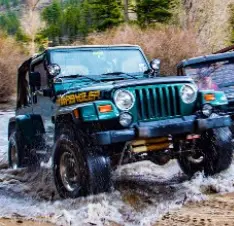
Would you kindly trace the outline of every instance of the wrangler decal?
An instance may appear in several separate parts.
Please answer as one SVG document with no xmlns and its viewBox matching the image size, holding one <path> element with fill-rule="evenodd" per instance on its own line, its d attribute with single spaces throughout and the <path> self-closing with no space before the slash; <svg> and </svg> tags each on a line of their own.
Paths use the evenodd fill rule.
<svg viewBox="0 0 234 226">
<path fill-rule="evenodd" d="M 61 97 L 57 100 L 57 102 L 60 106 L 64 106 L 71 105 L 77 103 L 81 103 L 85 102 L 92 101 L 99 99 L 100 95 L 100 91 L 99 90 L 97 91 L 92 91 L 79 93 L 66 95 Z"/>
</svg>

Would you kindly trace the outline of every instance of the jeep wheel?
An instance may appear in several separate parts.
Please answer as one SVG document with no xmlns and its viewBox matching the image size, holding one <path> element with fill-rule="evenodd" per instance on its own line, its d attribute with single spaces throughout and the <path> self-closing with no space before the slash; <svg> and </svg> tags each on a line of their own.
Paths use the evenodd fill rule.
<svg viewBox="0 0 234 226">
<path fill-rule="evenodd" d="M 61 198 L 76 198 L 81 196 L 85 196 L 91 194 L 96 194 L 109 191 L 111 186 L 110 162 L 108 157 L 104 156 L 101 152 L 100 147 L 93 147 L 90 151 L 86 143 L 86 147 L 80 143 L 76 141 L 75 137 L 75 133 L 72 132 L 72 126 L 67 125 L 63 126 L 59 132 L 57 131 L 57 141 L 56 140 L 53 156 L 53 171 L 55 183 L 59 194 Z M 58 136 L 60 132 L 61 136 Z"/>
<path fill-rule="evenodd" d="M 8 150 L 8 159 L 9 167 L 16 169 L 22 167 L 22 162 L 23 158 L 22 153 L 22 149 L 18 144 L 17 146 L 16 136 L 16 132 L 13 132 L 10 137 L 9 139 Z"/>
<path fill-rule="evenodd" d="M 203 171 L 206 176 L 213 175 L 222 171 L 228 169 L 232 161 L 232 157 L 233 151 L 231 139 L 233 139 L 229 128 L 225 127 L 226 128 L 221 128 L 210 130 L 201 135 L 201 138 L 197 142 L 196 147 L 196 152 L 189 156 L 181 155 L 178 159 L 179 164 L 184 173 L 190 176 L 194 175 L 196 172 Z"/>
<path fill-rule="evenodd" d="M 53 156 L 53 169 L 55 184 L 57 188 L 59 195 L 63 198 L 74 198 L 86 195 L 86 191 L 85 182 L 87 178 L 87 174 L 86 165 L 84 158 L 78 146 L 63 135 L 58 139 L 55 145 L 55 150 Z"/>
</svg>

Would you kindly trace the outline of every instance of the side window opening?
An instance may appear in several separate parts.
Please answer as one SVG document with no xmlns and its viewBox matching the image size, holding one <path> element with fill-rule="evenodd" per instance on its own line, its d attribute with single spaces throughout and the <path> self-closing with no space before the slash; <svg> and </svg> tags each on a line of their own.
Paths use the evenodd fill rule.
<svg viewBox="0 0 234 226">
<path fill-rule="evenodd" d="M 32 71 L 34 72 L 38 72 L 40 73 L 41 85 L 40 89 L 43 89 L 48 88 L 48 75 L 44 65 L 44 61 L 41 62 L 32 66 Z"/>
</svg>

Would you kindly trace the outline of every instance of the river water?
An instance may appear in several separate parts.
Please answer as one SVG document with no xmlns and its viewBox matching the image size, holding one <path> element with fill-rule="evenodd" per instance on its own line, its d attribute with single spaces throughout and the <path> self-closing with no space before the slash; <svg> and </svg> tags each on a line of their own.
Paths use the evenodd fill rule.
<svg viewBox="0 0 234 226">
<path fill-rule="evenodd" d="M 115 225 L 148 225 L 153 224 L 165 214 L 172 209 L 179 208 L 188 201 L 200 201 L 207 198 L 207 194 L 211 192 L 224 193 L 234 191 L 234 165 L 231 166 L 229 170 L 213 177 L 204 178 L 202 174 L 198 174 L 189 181 L 180 170 L 175 160 L 164 166 L 158 166 L 148 161 L 140 162 L 123 166 L 114 173 L 115 187 L 111 193 L 88 197 L 84 198 L 61 200 L 58 196 L 55 189 L 49 163 L 43 164 L 43 167 L 37 172 L 29 172 L 25 169 L 13 170 L 7 168 L 7 126 L 9 118 L 15 114 L 9 107 L 8 109 L 0 110 L 0 217 L 24 217 L 30 219 L 38 219 L 52 222 L 58 225 Z"/>
</svg>

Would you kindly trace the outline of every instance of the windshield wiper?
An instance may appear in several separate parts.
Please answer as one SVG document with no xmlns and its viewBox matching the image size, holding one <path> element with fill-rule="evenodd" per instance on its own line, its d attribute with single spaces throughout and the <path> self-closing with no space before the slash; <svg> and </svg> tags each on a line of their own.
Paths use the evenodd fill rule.
<svg viewBox="0 0 234 226">
<path fill-rule="evenodd" d="M 86 75 L 76 74 L 73 75 L 61 76 L 56 77 L 59 78 L 76 78 L 80 77 L 87 78 L 93 81 L 99 82 L 101 81 L 94 78 L 90 77 Z"/>
<path fill-rule="evenodd" d="M 126 75 L 130 77 L 135 79 L 139 79 L 139 78 L 133 75 L 127 73 L 121 72 L 113 72 L 109 73 L 105 73 L 100 75 Z"/>
</svg>

